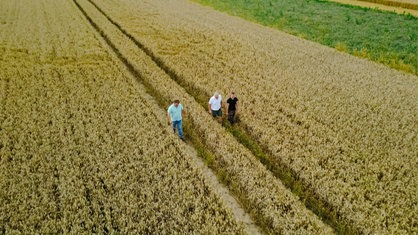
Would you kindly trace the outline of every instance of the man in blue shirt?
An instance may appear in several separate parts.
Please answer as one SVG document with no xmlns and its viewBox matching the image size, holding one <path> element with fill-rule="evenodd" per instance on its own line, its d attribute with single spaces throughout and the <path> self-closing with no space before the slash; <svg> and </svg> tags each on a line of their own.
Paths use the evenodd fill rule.
<svg viewBox="0 0 418 235">
<path fill-rule="evenodd" d="M 184 114 L 184 110 L 182 105 L 180 103 L 179 99 L 175 99 L 168 109 L 168 113 L 167 118 L 168 116 L 168 121 L 169 125 L 172 124 L 173 130 L 175 134 L 176 128 L 178 128 L 178 132 L 180 139 L 184 141 L 182 127 L 182 115 Z"/>
</svg>

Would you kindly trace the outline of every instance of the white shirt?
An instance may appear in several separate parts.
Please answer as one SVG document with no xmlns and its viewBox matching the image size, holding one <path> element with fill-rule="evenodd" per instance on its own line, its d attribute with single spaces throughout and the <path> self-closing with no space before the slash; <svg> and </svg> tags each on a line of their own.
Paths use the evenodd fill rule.
<svg viewBox="0 0 418 235">
<path fill-rule="evenodd" d="M 211 106 L 211 110 L 216 111 L 218 111 L 221 107 L 222 96 L 220 95 L 219 95 L 217 100 L 215 97 L 216 96 L 212 96 L 209 101 L 209 103 Z"/>
</svg>

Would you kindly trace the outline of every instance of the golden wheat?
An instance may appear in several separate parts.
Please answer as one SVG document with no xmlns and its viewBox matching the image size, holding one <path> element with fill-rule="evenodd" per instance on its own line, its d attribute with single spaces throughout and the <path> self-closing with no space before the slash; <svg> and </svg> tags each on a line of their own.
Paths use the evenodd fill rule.
<svg viewBox="0 0 418 235">
<path fill-rule="evenodd" d="M 187 108 L 189 115 L 188 121 L 192 122 L 196 132 L 201 136 L 207 146 L 215 155 L 215 161 L 219 169 L 224 170 L 231 182 L 231 187 L 245 203 L 247 208 L 256 216 L 260 222 L 265 224 L 268 231 L 272 233 L 332 233 L 331 229 L 325 225 L 315 216 L 303 206 L 301 202 L 262 166 L 247 149 L 238 144 L 236 140 L 207 115 L 205 110 L 181 87 L 177 84 L 163 71 L 136 45 L 91 4 L 87 1 L 77 1 L 109 40 L 113 42 L 116 48 L 141 76 L 144 81 L 160 93 L 163 99 L 168 101 L 173 97 L 181 97 L 182 102 Z"/>
<path fill-rule="evenodd" d="M 205 93 L 209 97 L 214 90 L 220 90 L 225 94 L 232 90 L 236 91 L 242 103 L 241 120 L 253 137 L 265 146 L 279 162 L 284 162 L 325 201 L 336 208 L 342 219 L 362 233 L 417 233 L 416 221 L 410 218 L 416 217 L 417 205 L 417 145 L 418 81 L 416 76 L 406 74 L 291 36 L 212 11 L 184 1 L 148 2 L 125 0 L 118 8 L 110 1 L 93 1 L 123 28 L 149 49 L 188 84 L 189 88 Z M 201 131 L 204 138 L 215 139 L 220 137 Z M 199 114 L 199 120 L 193 121 L 205 126 L 206 119 Z"/>
<path fill-rule="evenodd" d="M 128 73 L 117 58 L 111 54 L 105 43 L 78 11 L 77 7 L 71 2 L 62 0 L 22 1 L 0 1 L 0 16 L 5 16 L 6 25 L 0 27 L 0 46 L 2 53 L 0 60 L 0 111 L 0 234 L 111 233 L 134 234 L 140 233 L 183 234 L 191 233 L 204 234 L 215 233 L 244 234 L 243 226 L 239 224 L 207 183 L 189 155 L 183 150 L 184 146 L 165 126 L 165 119 L 160 119 L 154 103 L 149 101 L 145 92 Z M 14 17 L 8 17 L 7 11 Z"/>
</svg>

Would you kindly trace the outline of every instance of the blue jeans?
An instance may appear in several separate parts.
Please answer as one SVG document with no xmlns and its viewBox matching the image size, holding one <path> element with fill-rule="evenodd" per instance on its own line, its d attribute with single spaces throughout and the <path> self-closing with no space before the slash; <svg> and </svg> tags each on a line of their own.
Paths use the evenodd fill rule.
<svg viewBox="0 0 418 235">
<path fill-rule="evenodd" d="M 182 124 L 182 120 L 178 120 L 176 121 L 172 121 L 173 129 L 175 132 L 177 126 L 178 129 L 178 133 L 180 138 L 183 138 Z"/>
</svg>

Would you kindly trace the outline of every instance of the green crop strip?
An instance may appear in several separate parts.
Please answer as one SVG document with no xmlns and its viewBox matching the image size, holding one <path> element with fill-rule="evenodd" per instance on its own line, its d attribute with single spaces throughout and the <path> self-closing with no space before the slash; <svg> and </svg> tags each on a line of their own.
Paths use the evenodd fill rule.
<svg viewBox="0 0 418 235">
<path fill-rule="evenodd" d="M 401 15 L 396 13 L 345 5 L 333 2 L 317 0 L 269 0 L 265 1 L 253 0 L 193 0 L 199 3 L 230 14 L 294 35 L 364 58 L 404 71 L 417 75 L 418 69 L 418 18 L 408 14 Z"/>
</svg>

